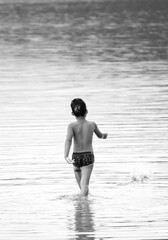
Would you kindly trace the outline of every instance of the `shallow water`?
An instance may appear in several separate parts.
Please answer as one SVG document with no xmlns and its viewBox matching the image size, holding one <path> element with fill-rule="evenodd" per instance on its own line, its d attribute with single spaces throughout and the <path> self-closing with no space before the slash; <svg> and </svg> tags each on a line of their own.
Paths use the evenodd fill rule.
<svg viewBox="0 0 168 240">
<path fill-rule="evenodd" d="M 138 240 L 168 239 L 168 181 L 168 155 L 167 144 L 168 136 L 167 132 L 168 122 L 168 80 L 167 46 L 168 30 L 167 2 L 163 0 L 143 1 L 120 1 L 70 2 L 38 4 L 0 4 L 0 94 L 0 177 L 0 236 L 2 240 L 29 239 L 36 240 L 69 239 L 133 239 Z M 82 97 L 86 102 L 89 110 L 88 119 L 95 121 L 103 132 L 108 132 L 108 139 L 104 140 L 94 138 L 94 149 L 96 160 L 90 184 L 90 195 L 86 198 L 81 198 L 73 175 L 72 166 L 67 164 L 63 158 L 64 142 L 68 123 L 74 120 L 69 107 L 70 101 L 76 97 Z"/>
</svg>

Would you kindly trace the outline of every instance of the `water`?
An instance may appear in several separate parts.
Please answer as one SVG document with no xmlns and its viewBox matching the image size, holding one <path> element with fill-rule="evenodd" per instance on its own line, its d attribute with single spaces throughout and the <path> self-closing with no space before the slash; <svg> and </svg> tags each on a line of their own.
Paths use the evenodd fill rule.
<svg viewBox="0 0 168 240">
<path fill-rule="evenodd" d="M 84 239 L 131 239 L 135 240 L 158 239 L 168 239 L 168 208 L 167 204 L 168 196 L 168 152 L 167 148 L 168 106 L 168 50 L 167 46 L 168 28 L 167 1 L 161 0 L 144 1 L 115 0 L 113 1 L 68 1 L 44 3 L 13 3 L 0 3 L 0 10 L 0 151 L 0 236 L 2 240 L 21 240 Z M 108 132 L 109 136 L 107 140 L 94 139 L 94 149 L 96 161 L 91 179 L 89 196 L 86 200 L 80 197 L 71 166 L 67 164 L 63 158 L 64 142 L 68 123 L 74 120 L 69 107 L 70 101 L 75 97 L 82 97 L 86 102 L 89 110 L 88 119 L 95 121 L 103 132 Z"/>
</svg>

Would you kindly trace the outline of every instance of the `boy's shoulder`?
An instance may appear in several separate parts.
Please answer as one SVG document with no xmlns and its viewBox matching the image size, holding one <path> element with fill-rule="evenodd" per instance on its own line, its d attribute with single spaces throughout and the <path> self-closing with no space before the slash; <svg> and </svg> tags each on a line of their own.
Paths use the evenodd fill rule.
<svg viewBox="0 0 168 240">
<path fill-rule="evenodd" d="M 68 127 L 72 127 L 76 125 L 76 122 L 73 122 L 69 123 Z"/>
<path fill-rule="evenodd" d="M 93 121 L 88 121 L 89 126 L 90 124 L 95 130 L 96 125 L 97 124 Z"/>
<path fill-rule="evenodd" d="M 79 124 L 79 123 L 75 121 L 75 122 L 68 123 L 70 124 L 67 126 L 72 127 L 73 127 Z M 92 121 L 88 121 L 87 119 L 86 123 L 87 121 L 87 124 L 91 125 L 96 126 L 96 123 Z"/>
<path fill-rule="evenodd" d="M 95 122 L 93 121 L 88 121 L 89 124 L 95 125 Z"/>
<path fill-rule="evenodd" d="M 95 122 L 90 120 L 87 120 L 87 122 L 91 124 L 95 124 Z"/>
<path fill-rule="evenodd" d="M 68 128 L 76 128 L 74 127 L 78 126 L 78 122 L 74 121 L 76 122 L 73 122 L 69 123 Z"/>
</svg>

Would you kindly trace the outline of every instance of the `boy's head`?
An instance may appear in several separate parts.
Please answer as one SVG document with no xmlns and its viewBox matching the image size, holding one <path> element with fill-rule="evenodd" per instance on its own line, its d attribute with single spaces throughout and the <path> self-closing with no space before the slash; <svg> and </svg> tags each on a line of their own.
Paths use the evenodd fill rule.
<svg viewBox="0 0 168 240">
<path fill-rule="evenodd" d="M 73 99 L 71 103 L 72 114 L 76 116 L 77 117 L 81 117 L 79 116 L 83 117 L 87 114 L 87 110 L 85 102 L 81 99 L 79 98 L 75 98 L 77 99 Z"/>
</svg>

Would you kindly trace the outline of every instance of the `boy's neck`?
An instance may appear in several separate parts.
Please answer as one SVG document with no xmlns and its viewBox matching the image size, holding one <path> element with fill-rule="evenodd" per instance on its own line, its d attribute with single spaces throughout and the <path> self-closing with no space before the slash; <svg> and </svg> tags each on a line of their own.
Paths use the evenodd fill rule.
<svg viewBox="0 0 168 240">
<path fill-rule="evenodd" d="M 83 121 L 85 121 L 85 115 L 84 117 L 80 116 L 81 117 L 76 117 L 76 120 L 80 122 Z"/>
</svg>

